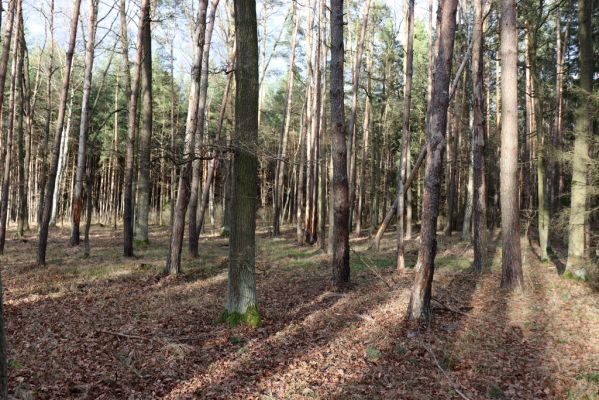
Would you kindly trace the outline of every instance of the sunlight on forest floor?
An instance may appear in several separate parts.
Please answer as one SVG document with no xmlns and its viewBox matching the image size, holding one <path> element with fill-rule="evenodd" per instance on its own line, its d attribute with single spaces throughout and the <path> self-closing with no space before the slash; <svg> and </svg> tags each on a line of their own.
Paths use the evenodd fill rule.
<svg viewBox="0 0 599 400">
<path fill-rule="evenodd" d="M 3 265 L 11 392 L 19 399 L 81 398 L 90 399 L 208 398 L 213 399 L 406 399 L 459 398 L 456 388 L 471 399 L 596 398 L 599 386 L 599 293 L 591 285 L 557 277 L 553 263 L 540 263 L 529 247 L 525 245 L 525 293 L 509 294 L 499 289 L 501 249 L 496 240 L 489 244 L 489 271 L 479 276 L 469 271 L 473 250 L 466 241 L 440 236 L 433 296 L 433 320 L 429 330 L 415 327 L 404 321 L 413 271 L 397 274 L 394 269 L 394 232 L 383 238 L 381 252 L 367 251 L 368 239 L 352 238 L 352 287 L 342 294 L 330 290 L 327 257 L 316 247 L 297 247 L 290 230 L 283 239 L 259 235 L 257 268 L 258 300 L 263 325 L 255 330 L 245 327 L 230 328 L 216 322 L 224 306 L 228 247 L 226 238 L 202 237 L 199 259 L 191 259 L 184 250 L 181 275 L 173 278 L 162 275 L 167 249 L 167 229 L 152 229 L 150 245 L 136 246 L 136 259 L 121 258 L 123 232 L 97 226 L 92 227 L 91 257 L 83 258 L 83 248 L 69 248 L 67 229 L 51 231 L 47 267 L 34 266 L 37 238 L 32 232 L 23 240 L 8 240 Z M 412 266 L 416 258 L 416 241 L 407 243 L 407 264 Z"/>
</svg>

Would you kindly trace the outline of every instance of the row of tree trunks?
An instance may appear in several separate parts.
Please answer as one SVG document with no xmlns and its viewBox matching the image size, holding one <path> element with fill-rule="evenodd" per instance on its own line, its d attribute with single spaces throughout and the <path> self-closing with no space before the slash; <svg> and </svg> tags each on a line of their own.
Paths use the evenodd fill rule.
<svg viewBox="0 0 599 400">
<path fill-rule="evenodd" d="M 86 45 L 85 66 L 80 120 L 79 139 L 77 158 L 77 165 L 75 185 L 75 189 L 73 193 L 71 217 L 72 221 L 70 244 L 72 246 L 79 245 L 80 239 L 80 222 L 83 203 L 83 190 L 85 174 L 87 153 L 87 139 L 89 123 L 89 103 L 90 99 L 94 58 L 97 10 L 97 0 L 89 0 L 89 21 L 88 36 L 86 40 Z"/>
<path fill-rule="evenodd" d="M 59 106 L 59 110 L 55 130 L 56 128 L 52 151 L 52 157 L 48 174 L 41 225 L 39 231 L 39 236 L 37 260 L 38 264 L 45 265 L 46 252 L 49 228 L 52 210 L 54 202 L 54 194 L 56 183 L 60 153 L 66 109 L 67 99 L 70 86 L 71 71 L 77 32 L 81 0 L 74 0 L 71 21 L 69 43 L 66 53 L 64 75 Z"/>
<path fill-rule="evenodd" d="M 176 204 L 171 233 L 170 244 L 165 268 L 167 272 L 174 275 L 180 272 L 181 255 L 185 222 L 185 216 L 187 212 L 191 190 L 192 171 L 195 152 L 196 129 L 197 129 L 203 49 L 205 41 L 206 17 L 208 0 L 201 0 L 195 27 L 193 33 L 193 49 L 194 55 L 191 72 L 191 82 L 188 105 L 185 136 L 184 155 L 185 159 L 180 172 Z M 190 218 L 195 218 L 195 215 L 190 215 Z"/>
</svg>

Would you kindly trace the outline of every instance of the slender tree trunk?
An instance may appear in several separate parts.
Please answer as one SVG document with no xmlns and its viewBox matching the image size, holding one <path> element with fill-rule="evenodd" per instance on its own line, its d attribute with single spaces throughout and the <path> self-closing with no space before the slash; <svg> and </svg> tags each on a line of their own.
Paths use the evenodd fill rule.
<svg viewBox="0 0 599 400">
<path fill-rule="evenodd" d="M 371 99 L 372 93 L 372 79 L 371 79 L 373 64 L 373 43 L 374 39 L 372 36 L 369 45 L 369 50 L 367 56 L 367 90 L 365 104 L 363 126 L 363 141 L 361 159 L 361 163 L 359 179 L 358 202 L 356 228 L 356 232 L 361 236 L 363 217 L 363 211 L 365 206 L 366 171 L 367 165 L 367 161 L 369 149 L 369 144 L 371 129 L 371 125 L 372 103 Z"/>
<path fill-rule="evenodd" d="M 87 151 L 87 136 L 89 124 L 89 103 L 91 92 L 92 78 L 94 57 L 97 11 L 97 0 L 89 0 L 89 23 L 86 47 L 84 79 L 80 119 L 79 140 L 77 158 L 77 165 L 75 187 L 72 200 L 71 229 L 70 245 L 75 246 L 79 245 L 80 239 L 80 222 L 83 203 L 83 190 L 85 175 Z"/>
<path fill-rule="evenodd" d="M 487 249 L 486 244 L 487 233 L 486 214 L 485 155 L 485 130 L 483 109 L 484 105 L 483 90 L 483 10 L 484 0 L 474 0 L 473 42 L 471 66 L 471 73 L 473 93 L 473 132 L 471 145 L 473 149 L 473 179 L 474 183 L 473 204 L 473 227 L 474 269 L 481 272 L 485 266 Z"/>
<path fill-rule="evenodd" d="M 462 226 L 461 239 L 467 241 L 471 239 L 471 226 L 473 210 L 474 186 L 474 164 L 473 166 L 474 150 L 472 145 L 468 150 L 468 157 L 469 159 L 465 201 L 463 222 Z M 469 118 L 470 122 L 470 131 L 472 131 L 472 127 L 473 123 L 471 115 Z"/>
<path fill-rule="evenodd" d="M 137 194 L 135 218 L 135 236 L 137 240 L 143 243 L 149 243 L 149 236 L 148 232 L 150 203 L 150 192 L 151 182 L 150 177 L 151 145 L 153 124 L 152 87 L 152 53 L 150 1 L 144 1 L 141 6 L 148 9 L 141 12 L 145 17 L 141 30 L 142 36 L 142 49 L 143 53 L 141 63 L 141 121 L 139 131 L 139 176 L 137 184 Z"/>
<path fill-rule="evenodd" d="M 48 163 L 47 150 L 49 145 L 50 125 L 51 125 L 53 100 L 52 93 L 52 79 L 54 72 L 54 0 L 50 0 L 49 21 L 49 37 L 50 45 L 49 58 L 47 70 L 47 109 L 44 129 L 44 133 L 41 156 L 42 160 L 41 177 L 39 185 L 40 189 L 38 200 L 37 219 L 38 231 L 42 224 L 42 220 L 44 204 L 46 182 L 47 178 Z"/>
<path fill-rule="evenodd" d="M 510 289 L 523 288 L 522 260 L 521 255 L 519 213 L 518 178 L 518 123 L 517 104 L 518 100 L 517 75 L 517 62 L 518 36 L 516 20 L 516 0 L 501 0 L 501 35 L 500 52 L 502 76 L 501 83 L 501 146 L 500 181 L 502 248 L 502 273 L 501 286 Z"/>
<path fill-rule="evenodd" d="M 222 158 L 221 150 L 216 150 L 214 157 L 210 162 L 206 176 L 206 181 L 203 190 L 200 206 L 200 210 L 198 215 L 197 228 L 200 233 L 204 226 L 204 222 L 206 209 L 209 201 L 214 195 L 214 189 L 210 190 L 210 186 L 214 187 L 214 182 L 220 159 Z M 232 83 L 233 74 L 229 72 L 226 83 L 218 119 L 214 142 L 215 142 L 216 146 L 221 146 L 221 136 L 226 108 L 230 94 Z M 232 71 L 234 64 L 234 50 L 229 58 L 227 71 Z"/>
<path fill-rule="evenodd" d="M 10 52 L 10 44 L 13 40 L 13 37 L 8 35 L 9 30 L 12 31 L 13 19 L 17 19 L 16 31 L 14 37 L 13 51 L 12 56 L 11 78 L 8 112 L 6 140 L 4 148 L 4 167 L 0 203 L 0 254 L 4 254 L 4 249 L 6 237 L 6 230 L 9 212 L 8 208 L 9 204 L 10 184 L 12 154 L 14 133 L 14 127 L 17 87 L 16 76 L 20 61 L 19 52 L 19 42 L 17 39 L 22 28 L 21 23 L 21 2 L 17 0 L 16 2 L 17 13 L 16 17 L 13 17 L 15 4 L 10 3 L 12 7 L 9 10 L 9 20 L 4 38 L 3 55 L 0 73 L 0 78 L 5 77 L 6 67 L 4 62 L 8 63 L 8 52 Z M 3 101 L 3 90 L 0 90 L 1 96 L 0 107 Z M 0 82 L 0 89 L 4 88 L 3 82 Z"/>
<path fill-rule="evenodd" d="M 352 226 L 353 212 L 356 194 L 356 163 L 356 158 L 353 146 L 356 139 L 356 130 L 357 110 L 359 83 L 359 77 L 361 70 L 362 56 L 366 34 L 368 27 L 369 16 L 372 0 L 366 0 L 362 24 L 359 39 L 356 46 L 356 51 L 352 71 L 352 103 L 350 119 L 347 129 L 347 155 L 348 159 L 347 163 L 349 182 L 349 228 L 351 232 Z"/>
<path fill-rule="evenodd" d="M 405 5 L 406 13 L 405 36 L 406 50 L 404 64 L 404 84 L 403 117 L 401 149 L 399 164 L 397 210 L 398 217 L 397 230 L 397 249 L 396 268 L 400 271 L 405 270 L 404 220 L 405 200 L 404 194 L 405 190 L 404 186 L 407 173 L 408 165 L 407 155 L 409 151 L 410 137 L 410 117 L 411 99 L 413 56 L 414 6 L 414 0 L 405 0 Z"/>
<path fill-rule="evenodd" d="M 18 47 L 18 57 L 15 100 L 16 101 L 15 112 L 17 135 L 18 181 L 17 233 L 17 237 L 22 237 L 25 232 L 25 227 L 27 215 L 27 199 L 25 173 L 25 153 L 24 120 L 25 107 L 24 106 L 25 101 L 24 90 L 25 80 L 24 71 L 25 49 L 25 38 L 23 30 L 23 21 L 22 10 L 18 14 L 19 21 L 17 25 L 21 28 L 17 30 L 15 38 L 15 47 Z"/>
<path fill-rule="evenodd" d="M 209 55 L 215 18 L 219 0 L 213 0 L 211 3 L 211 10 L 208 19 L 208 23 L 204 22 L 205 37 L 203 47 L 202 66 L 200 82 L 200 90 L 198 104 L 198 119 L 196 127 L 196 131 L 195 146 L 196 156 L 200 156 L 201 152 L 201 147 L 204 135 L 204 130 L 207 98 L 209 63 Z M 198 224 L 198 200 L 201 176 L 200 169 L 202 162 L 196 159 L 193 164 L 193 171 L 192 182 L 189 206 L 189 219 L 188 223 L 189 239 L 189 250 L 192 257 L 198 257 L 198 244 L 201 228 Z M 210 190 L 210 185 L 206 180 L 202 192 Z M 201 206 L 203 209 L 203 201 Z"/>
<path fill-rule="evenodd" d="M 350 226 L 348 182 L 348 161 L 347 144 L 351 142 L 351 137 L 347 137 L 344 112 L 344 80 L 343 76 L 344 62 L 344 53 L 343 32 L 344 28 L 343 15 L 343 0 L 330 0 L 331 48 L 330 86 L 331 112 L 333 172 L 332 186 L 333 204 L 333 230 L 330 240 L 332 244 L 332 282 L 339 287 L 349 282 L 350 277 L 349 254 L 349 232 Z"/>
<path fill-rule="evenodd" d="M 129 92 L 130 96 L 128 102 L 127 140 L 123 190 L 123 205 L 124 257 L 133 257 L 133 202 L 134 198 L 133 189 L 135 138 L 137 121 L 137 105 L 139 97 L 139 90 L 144 51 L 143 44 L 144 32 L 143 25 L 148 22 L 149 14 L 149 0 L 142 0 L 140 17 L 138 33 L 135 74 L 131 85 L 131 76 L 127 77 L 129 73 L 129 67 L 126 68 L 126 93 Z M 121 24 L 125 20 L 125 25 L 122 29 L 126 37 L 126 14 L 124 17 L 124 0 L 121 0 Z M 122 48 L 128 50 L 128 43 L 123 39 Z M 128 64 L 128 56 L 124 61 Z"/>
<path fill-rule="evenodd" d="M 257 163 L 256 146 L 258 138 L 258 100 L 259 94 L 257 25 L 255 0 L 235 1 L 235 25 L 237 56 L 238 62 L 235 69 L 236 92 L 234 141 L 235 145 L 233 175 L 233 194 L 231 202 L 232 212 L 235 216 L 231 221 L 231 231 L 229 253 L 228 293 L 226 310 L 230 313 L 245 314 L 249 317 L 252 311 L 254 318 L 246 318 L 247 324 L 255 326 L 259 324 L 256 305 L 255 258 L 255 231 L 256 221 L 255 217 L 257 189 Z"/>
<path fill-rule="evenodd" d="M 284 187 L 285 165 L 287 154 L 287 145 L 291 121 L 291 115 L 293 99 L 293 91 L 295 75 L 295 55 L 297 43 L 297 36 L 299 25 L 299 18 L 295 1 L 292 6 L 293 30 L 291 40 L 289 66 L 287 76 L 287 91 L 285 105 L 284 118 L 280 135 L 280 140 L 278 156 L 276 163 L 275 174 L 274 199 L 273 236 L 280 235 L 281 206 L 283 201 Z"/>
<path fill-rule="evenodd" d="M 444 0 L 439 3 L 438 9 L 437 32 L 438 52 L 435 64 L 431 102 L 429 109 L 427 155 L 423 204 L 420 251 L 421 265 L 417 268 L 408 309 L 409 318 L 413 320 L 428 320 L 430 316 L 430 304 L 435 257 L 437 248 L 436 231 L 439 211 L 440 191 L 443 168 L 443 153 L 445 149 L 445 135 L 447 123 L 447 113 L 450 97 L 448 92 L 451 72 L 456 24 L 456 16 L 457 0 Z"/>
<path fill-rule="evenodd" d="M 64 76 L 59 107 L 59 112 L 55 130 L 55 135 L 52 150 L 52 156 L 45 193 L 44 207 L 42 217 L 42 223 L 40 227 L 39 234 L 37 261 L 39 265 L 45 265 L 45 261 L 49 227 L 53 202 L 53 196 L 55 188 L 60 151 L 61 138 L 63 133 L 64 122 L 71 75 L 72 62 L 76 40 L 81 0 L 74 0 L 71 20 L 69 44 L 66 54 Z"/>
<path fill-rule="evenodd" d="M 578 5 L 579 30 L 578 34 L 580 83 L 577 108 L 575 114 L 575 134 L 572 173 L 571 202 L 570 208 L 569 229 L 568 254 L 566 270 L 581 277 L 585 277 L 584 265 L 586 261 L 584 233 L 587 216 L 586 204 L 588 198 L 587 179 L 589 160 L 589 142 L 592 136 L 592 103 L 590 99 L 593 89 L 593 51 L 592 24 L 591 20 L 594 3 L 590 0 L 579 0 Z"/>
<path fill-rule="evenodd" d="M 171 234 L 169 252 L 166 262 L 166 271 L 173 275 L 178 274 L 180 270 L 181 256 L 185 223 L 185 217 L 189 201 L 192 170 L 192 162 L 194 155 L 196 132 L 198 120 L 198 110 L 200 91 L 200 87 L 206 16 L 208 0 L 201 0 L 193 36 L 193 49 L 194 55 L 191 73 L 191 83 L 188 106 L 186 126 L 184 155 L 186 159 L 181 168 L 178 191 Z M 189 218 L 195 218 L 195 215 L 190 215 Z"/>
</svg>

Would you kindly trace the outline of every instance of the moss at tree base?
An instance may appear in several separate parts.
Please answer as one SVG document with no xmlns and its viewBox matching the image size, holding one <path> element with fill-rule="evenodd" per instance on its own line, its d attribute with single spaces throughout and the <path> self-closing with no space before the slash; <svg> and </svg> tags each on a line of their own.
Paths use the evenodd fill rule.
<svg viewBox="0 0 599 400">
<path fill-rule="evenodd" d="M 237 326 L 241 324 L 245 324 L 250 327 L 255 328 L 259 327 L 261 324 L 261 319 L 257 307 L 254 305 L 252 305 L 247 308 L 246 312 L 242 314 L 238 312 L 230 312 L 225 309 L 220 316 L 218 320 L 219 323 L 227 323 L 231 327 Z"/>
</svg>

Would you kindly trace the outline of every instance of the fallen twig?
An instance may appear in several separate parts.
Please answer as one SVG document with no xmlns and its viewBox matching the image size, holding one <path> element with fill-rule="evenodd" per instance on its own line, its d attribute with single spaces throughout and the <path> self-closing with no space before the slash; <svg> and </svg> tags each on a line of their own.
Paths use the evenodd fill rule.
<svg viewBox="0 0 599 400">
<path fill-rule="evenodd" d="M 375 274 L 390 290 L 394 289 L 375 268 L 363 258 L 361 254 L 352 249 L 352 252 L 358 256 L 361 262 L 369 268 L 369 270 Z"/>
<path fill-rule="evenodd" d="M 117 332 L 110 331 L 104 330 L 100 330 L 97 332 L 112 335 L 124 338 L 130 339 L 151 340 L 152 338 L 150 337 L 138 335 L 133 335 Z"/>
<path fill-rule="evenodd" d="M 459 310 L 454 309 L 448 306 L 435 297 L 431 297 L 431 301 L 432 300 L 439 304 L 442 308 L 455 313 L 462 315 L 467 315 L 467 314 Z"/>
<path fill-rule="evenodd" d="M 431 355 L 435 363 L 438 368 L 443 374 L 452 388 L 465 400 L 470 400 L 459 388 L 457 384 L 453 382 L 453 381 L 446 371 L 443 369 L 435 355 L 430 346 L 423 345 L 423 346 Z"/>
</svg>

